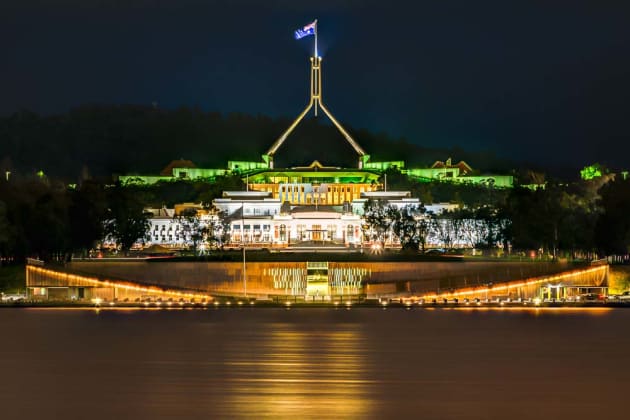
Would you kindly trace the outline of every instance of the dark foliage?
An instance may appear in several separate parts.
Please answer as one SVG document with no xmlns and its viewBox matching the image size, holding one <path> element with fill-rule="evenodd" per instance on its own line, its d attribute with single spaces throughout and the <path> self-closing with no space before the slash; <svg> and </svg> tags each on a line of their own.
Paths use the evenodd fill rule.
<svg viewBox="0 0 630 420">
<path fill-rule="evenodd" d="M 630 252 L 630 180 L 626 180 L 619 179 L 610 182 L 604 185 L 600 191 L 601 197 L 599 203 L 603 211 L 602 215 L 597 222 L 596 237 L 597 245 L 605 252 L 611 254 L 626 254 Z"/>
<path fill-rule="evenodd" d="M 0 181 L 0 258 L 13 261 L 32 256 L 44 259 L 65 259 L 72 253 L 84 254 L 108 233 L 116 235 L 125 250 L 144 235 L 147 227 L 145 208 L 168 206 L 184 201 L 209 204 L 225 190 L 243 190 L 242 181 L 237 177 L 221 177 L 213 184 L 203 181 L 180 181 L 149 186 L 132 186 L 108 185 L 88 180 L 75 187 L 44 177 L 17 177 Z M 546 189 L 532 190 L 521 188 L 504 191 L 465 186 L 453 186 L 443 201 L 460 202 L 466 206 L 440 217 L 453 219 L 452 225 L 443 225 L 449 229 L 441 233 L 446 243 L 453 232 L 475 228 L 489 233 L 481 242 L 468 244 L 480 248 L 487 248 L 498 242 L 510 243 L 513 250 L 543 249 L 551 254 L 578 257 L 585 254 L 597 252 L 601 254 L 627 253 L 630 245 L 630 180 L 584 181 L 574 184 L 548 184 Z M 412 247 L 421 247 L 427 226 L 408 226 L 407 219 L 398 221 L 397 233 L 410 239 Z M 440 187 L 447 191 L 443 184 L 416 184 L 401 177 L 397 182 L 415 191 L 419 188 L 432 197 Z M 385 223 L 389 227 L 397 218 L 380 212 L 369 224 Z M 465 225 L 467 220 L 477 221 L 474 227 Z M 383 241 L 381 234 L 371 240 Z"/>
<path fill-rule="evenodd" d="M 156 174 L 174 159 L 183 158 L 191 160 L 199 167 L 214 168 L 225 168 L 228 160 L 245 160 L 260 161 L 261 157 L 289 125 L 291 120 L 239 114 L 224 115 L 214 112 L 204 112 L 197 108 L 182 108 L 175 110 L 166 110 L 131 105 L 127 106 L 83 106 L 60 115 L 42 116 L 25 110 L 0 119 L 0 169 L 26 174 L 41 170 L 49 175 L 73 181 L 88 169 L 93 176 L 109 176 L 113 174 Z M 357 155 L 335 128 L 324 119 L 305 120 L 279 150 L 276 156 L 277 167 L 309 164 L 316 159 L 328 165 L 356 167 Z M 393 139 L 384 134 L 376 134 L 347 127 L 364 149 L 371 154 L 373 161 L 390 160 L 405 160 L 410 166 L 425 166 L 450 157 L 469 161 L 482 171 L 498 170 L 504 172 L 515 166 L 488 153 L 471 153 L 458 149 L 444 150 L 430 149 L 415 145 L 404 139 Z"/>
</svg>

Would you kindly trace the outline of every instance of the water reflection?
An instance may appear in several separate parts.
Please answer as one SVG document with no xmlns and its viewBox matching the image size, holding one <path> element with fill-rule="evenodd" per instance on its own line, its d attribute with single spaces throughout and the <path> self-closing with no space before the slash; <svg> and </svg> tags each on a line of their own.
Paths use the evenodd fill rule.
<svg viewBox="0 0 630 420">
<path fill-rule="evenodd" d="M 502 307 L 466 306 L 460 307 L 451 307 L 439 308 L 446 311 L 471 311 L 475 312 L 479 311 L 498 312 L 521 312 L 537 314 L 540 313 L 576 314 L 604 315 L 614 309 L 610 307 L 538 307 L 534 306 L 524 307 L 512 306 Z"/>
<path fill-rule="evenodd" d="M 302 417 L 319 413 L 328 417 L 357 418 L 367 416 L 371 410 L 368 394 L 369 381 L 363 377 L 366 365 L 365 338 L 357 325 L 337 325 L 334 330 L 326 329 L 315 329 L 303 330 L 304 325 L 284 323 L 269 324 L 256 333 L 256 349 L 243 358 L 241 353 L 229 358 L 225 363 L 229 368 L 227 383 L 227 404 L 233 407 L 239 407 L 239 412 L 246 416 L 268 416 L 276 418 Z"/>
<path fill-rule="evenodd" d="M 446 418 L 493 419 L 568 418 L 575 419 L 624 418 L 626 393 L 630 386 L 630 335 L 626 334 L 630 310 L 597 308 L 514 308 L 426 309 L 415 306 L 410 311 L 399 308 L 337 310 L 324 308 L 294 309 L 235 308 L 203 311 L 129 310 L 102 309 L 97 316 L 93 310 L 0 310 L 0 330 L 4 339 L 0 348 L 0 419 L 82 418 L 101 419 L 260 418 Z"/>
</svg>

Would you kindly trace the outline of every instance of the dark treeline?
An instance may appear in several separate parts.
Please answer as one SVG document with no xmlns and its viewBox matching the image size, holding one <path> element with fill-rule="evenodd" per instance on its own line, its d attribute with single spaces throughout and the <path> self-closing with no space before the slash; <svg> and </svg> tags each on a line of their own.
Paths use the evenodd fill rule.
<svg viewBox="0 0 630 420">
<path fill-rule="evenodd" d="M 172 160 L 182 158 L 192 160 L 198 167 L 225 168 L 228 160 L 261 160 L 260 155 L 264 153 L 291 123 L 291 119 L 237 114 L 224 115 L 216 112 L 205 112 L 197 108 L 182 108 L 174 110 L 155 109 L 150 106 L 83 106 L 59 115 L 43 116 L 27 111 L 22 111 L 0 119 L 0 170 L 28 174 L 41 170 L 49 176 L 60 177 L 72 182 L 82 175 L 107 176 L 114 174 L 156 174 Z M 455 160 L 465 160 L 481 171 L 508 173 L 515 165 L 489 153 L 477 152 L 473 153 L 458 149 L 434 149 L 422 147 L 403 139 L 394 139 L 384 134 L 376 134 L 347 127 L 364 149 L 372 155 L 372 160 L 405 160 L 409 166 L 425 166 L 452 156 Z M 277 167 L 309 164 L 316 159 L 327 165 L 355 167 L 357 163 L 356 154 L 334 127 L 324 118 L 306 120 L 296 129 L 276 155 Z M 414 139 L 414 143 L 422 143 L 422 139 Z"/>
<path fill-rule="evenodd" d="M 173 207 L 175 203 L 194 202 L 210 206 L 214 198 L 220 197 L 223 190 L 240 190 L 245 187 L 239 177 L 219 177 L 214 183 L 181 181 L 161 183 L 149 186 L 124 186 L 87 180 L 76 186 L 69 186 L 58 179 L 36 176 L 16 176 L 9 179 L 0 180 L 0 260 L 20 262 L 27 257 L 34 257 L 47 261 L 54 260 L 65 261 L 72 255 L 84 255 L 93 248 L 108 234 L 113 236 L 121 246 L 121 251 L 126 252 L 136 240 L 143 239 L 148 228 L 148 220 L 152 215 L 146 210 L 152 208 Z"/>
<path fill-rule="evenodd" d="M 499 189 L 478 185 L 460 185 L 444 182 L 418 183 L 394 170 L 388 170 L 388 183 L 393 190 L 409 190 L 424 203 L 447 202 L 459 204 L 459 210 L 439 217 L 461 219 L 475 219 L 480 222 L 480 226 L 496 227 L 495 237 L 484 244 L 470 244 L 470 246 L 492 247 L 497 241 L 509 245 L 514 251 L 541 250 L 555 257 L 562 256 L 570 258 L 587 255 L 596 255 L 629 254 L 630 247 L 630 180 L 618 175 L 607 174 L 590 180 L 581 180 L 569 183 L 549 180 L 543 188 L 533 189 L 517 186 L 512 189 Z M 542 178 L 543 174 L 531 173 L 521 178 Z"/>
<path fill-rule="evenodd" d="M 108 234 L 114 235 L 125 252 L 136 240 L 145 237 L 149 217 L 148 208 L 172 207 L 176 203 L 189 202 L 202 203 L 207 206 L 225 190 L 243 190 L 244 186 L 239 176 L 221 177 L 214 183 L 203 181 L 187 181 L 167 182 L 149 186 L 123 186 L 90 180 L 85 181 L 75 187 L 45 176 L 17 176 L 0 180 L 0 261 L 21 261 L 30 256 L 48 260 L 66 260 L 71 254 L 84 255 Z M 412 190 L 424 203 L 439 202 L 452 202 L 460 204 L 459 211 L 441 217 L 480 221 L 479 226 L 494 226 L 498 229 L 484 246 L 491 247 L 498 241 L 509 245 L 512 251 L 543 250 L 551 255 L 573 257 L 592 255 L 628 254 L 630 244 L 630 181 L 609 175 L 591 180 L 568 184 L 548 183 L 546 188 L 534 190 L 517 187 L 509 190 L 487 187 L 438 183 L 417 183 L 390 171 L 388 180 L 392 189 L 405 188 Z M 475 247 L 484 245 L 470 243 Z"/>
<path fill-rule="evenodd" d="M 566 184 L 548 183 L 545 189 L 532 190 L 521 188 L 511 190 L 504 203 L 497 208 L 498 217 L 508 220 L 504 234 L 506 239 L 515 250 L 541 249 L 551 255 L 573 258 L 583 255 L 596 255 L 626 254 L 630 251 L 630 240 L 626 217 L 622 217 L 619 212 L 621 207 L 626 212 L 630 211 L 630 181 L 619 179 L 600 178 L 595 180 Z"/>
</svg>

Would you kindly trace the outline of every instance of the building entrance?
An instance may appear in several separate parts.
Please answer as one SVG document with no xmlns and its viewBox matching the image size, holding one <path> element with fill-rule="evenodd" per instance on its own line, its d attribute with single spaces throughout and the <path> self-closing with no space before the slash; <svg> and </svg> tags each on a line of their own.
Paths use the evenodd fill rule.
<svg viewBox="0 0 630 420">
<path fill-rule="evenodd" d="M 311 233 L 311 237 L 313 241 L 322 241 L 324 238 L 324 233 L 322 230 L 321 225 L 312 225 Z"/>
<path fill-rule="evenodd" d="M 307 282 L 306 295 L 314 297 L 323 297 L 329 295 L 328 264 L 327 262 L 307 262 Z"/>
</svg>

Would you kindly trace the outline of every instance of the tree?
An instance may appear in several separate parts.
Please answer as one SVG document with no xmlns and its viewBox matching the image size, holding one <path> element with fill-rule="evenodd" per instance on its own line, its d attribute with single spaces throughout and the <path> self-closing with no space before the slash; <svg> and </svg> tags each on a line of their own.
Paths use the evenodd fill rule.
<svg viewBox="0 0 630 420">
<path fill-rule="evenodd" d="M 102 238 L 104 234 L 104 225 L 107 209 L 107 204 L 105 192 L 103 185 L 89 180 L 83 182 L 79 189 L 69 190 L 70 203 L 68 211 L 70 223 L 70 236 L 71 248 L 76 251 L 82 251 L 84 252 L 93 248 L 96 242 Z"/>
<path fill-rule="evenodd" d="M 217 247 L 222 249 L 230 240 L 230 230 L 231 224 L 225 211 L 219 211 L 213 207 L 211 217 L 208 226 L 208 241 L 212 247 Z"/>
<path fill-rule="evenodd" d="M 198 196 L 197 201 L 200 201 L 205 207 L 210 207 L 213 200 L 221 197 L 224 191 L 241 191 L 245 189 L 245 184 L 243 181 L 241 175 L 233 175 L 216 176 L 212 183 L 204 182 L 200 182 L 196 187 L 198 191 Z"/>
<path fill-rule="evenodd" d="M 476 246 L 483 249 L 490 249 L 495 247 L 499 241 L 499 222 L 496 209 L 486 206 L 482 206 L 475 210 L 474 214 L 475 218 L 475 224 L 478 232 L 477 236 L 478 240 Z"/>
<path fill-rule="evenodd" d="M 388 233 L 391 232 L 392 223 L 386 202 L 383 200 L 376 200 L 369 198 L 364 204 L 364 218 L 367 228 L 364 233 L 372 241 L 377 241 L 383 246 L 386 241 Z"/>
<path fill-rule="evenodd" d="M 416 252 L 420 249 L 424 251 L 429 230 L 429 224 L 428 220 L 425 216 L 426 210 L 423 205 L 417 206 L 408 205 L 399 209 L 391 205 L 387 207 L 387 213 L 389 218 L 392 222 L 393 231 L 399 239 L 403 251 L 409 251 Z"/>
<path fill-rule="evenodd" d="M 607 172 L 605 168 L 599 163 L 595 163 L 585 167 L 580 171 L 580 175 L 581 179 L 586 180 L 591 180 L 595 178 L 601 177 L 603 174 Z"/>
<path fill-rule="evenodd" d="M 555 243 L 554 239 L 559 221 L 558 206 L 551 203 L 555 198 L 556 189 L 551 188 L 533 190 L 518 187 L 511 191 L 503 211 L 511 223 L 506 232 L 515 248 L 524 250 L 545 248 L 552 249 Z"/>
<path fill-rule="evenodd" d="M 124 253 L 127 254 L 132 245 L 139 240 L 144 241 L 150 226 L 149 218 L 150 214 L 144 210 L 144 203 L 139 195 L 134 193 L 132 189 L 117 184 L 108 191 L 108 200 L 109 206 L 106 213 L 106 220 L 104 224 L 104 230 L 105 234 L 113 239 Z"/>
<path fill-rule="evenodd" d="M 474 249 L 478 243 L 479 233 L 474 211 L 467 208 L 463 208 L 451 212 L 450 215 L 453 221 L 454 227 L 457 232 L 457 238 L 467 246 Z"/>
<path fill-rule="evenodd" d="M 0 267 L 2 264 L 2 257 L 9 257 L 9 248 L 11 237 L 10 225 L 7 216 L 7 208 L 6 204 L 2 201 L 0 201 Z"/>
<path fill-rule="evenodd" d="M 448 249 L 452 248 L 458 237 L 459 220 L 455 216 L 455 212 L 451 211 L 445 211 L 438 215 L 430 214 L 429 225 L 430 223 L 430 231 L 444 247 Z"/>
<path fill-rule="evenodd" d="M 630 213 L 630 180 L 626 180 L 619 178 L 604 185 L 600 191 L 601 198 L 598 202 L 602 208 L 603 212 L 596 225 L 596 239 L 599 249 L 608 254 L 625 254 L 630 252 L 630 219 L 628 216 Z"/>
<path fill-rule="evenodd" d="M 42 260 L 48 261 L 54 258 L 61 258 L 66 259 L 65 253 L 69 248 L 69 223 L 66 198 L 65 194 L 50 191 L 38 197 L 30 214 L 30 218 L 26 230 L 30 239 L 30 247 Z"/>
<path fill-rule="evenodd" d="M 175 218 L 179 223 L 184 238 L 190 240 L 192 244 L 191 248 L 194 255 L 197 255 L 199 243 L 205 241 L 209 231 L 208 226 L 202 223 L 198 215 L 198 212 L 196 208 L 187 208 L 182 211 L 180 215 L 175 216 Z"/>
</svg>

